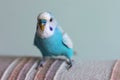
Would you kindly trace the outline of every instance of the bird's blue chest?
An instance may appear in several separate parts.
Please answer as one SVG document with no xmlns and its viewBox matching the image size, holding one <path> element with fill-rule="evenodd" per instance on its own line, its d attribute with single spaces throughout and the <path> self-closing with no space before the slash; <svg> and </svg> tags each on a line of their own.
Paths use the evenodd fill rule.
<svg viewBox="0 0 120 80">
<path fill-rule="evenodd" d="M 59 33 L 58 35 L 56 34 L 52 36 L 52 37 L 45 39 L 41 41 L 43 45 L 42 46 L 47 49 L 51 49 L 50 50 L 53 48 L 54 49 L 62 43 L 62 39 L 60 38 L 62 38 Z"/>
<path fill-rule="evenodd" d="M 44 49 L 45 53 L 53 55 L 54 53 L 54 55 L 57 54 L 61 53 L 62 47 L 63 49 L 62 38 L 62 33 L 60 31 L 56 30 L 54 34 L 54 35 L 51 36 L 51 37 L 44 39 L 40 39 L 40 44 L 43 49 Z"/>
</svg>

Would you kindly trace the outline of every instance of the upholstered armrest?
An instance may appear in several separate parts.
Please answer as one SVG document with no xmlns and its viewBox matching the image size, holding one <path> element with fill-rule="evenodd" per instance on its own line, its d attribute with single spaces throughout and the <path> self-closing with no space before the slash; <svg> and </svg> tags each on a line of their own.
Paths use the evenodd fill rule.
<svg viewBox="0 0 120 80">
<path fill-rule="evenodd" d="M 37 58 L 25 57 L 0 57 L 0 76 L 1 80 L 120 80 L 120 62 L 119 60 L 105 61 L 77 61 L 75 60 L 72 67 L 68 70 L 66 69 L 67 65 L 65 61 L 64 60 L 56 59 L 47 59 L 43 66 L 36 70 L 36 67 L 39 59 Z"/>
</svg>

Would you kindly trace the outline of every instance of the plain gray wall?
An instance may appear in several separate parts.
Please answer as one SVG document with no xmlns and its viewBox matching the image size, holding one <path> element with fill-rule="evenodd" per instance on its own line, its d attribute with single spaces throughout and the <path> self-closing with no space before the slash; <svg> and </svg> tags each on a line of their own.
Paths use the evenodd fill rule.
<svg viewBox="0 0 120 80">
<path fill-rule="evenodd" d="M 113 59 L 120 58 L 120 0 L 42 0 L 0 0 L 0 55 L 14 56 L 18 55 L 21 56 L 25 55 L 28 56 L 41 56 L 41 54 L 37 48 L 33 46 L 33 40 L 36 27 L 37 17 L 39 13 L 44 11 L 48 11 L 52 12 L 64 30 L 69 34 L 73 41 L 74 45 L 74 49 L 76 50 L 77 54 L 74 58 L 81 59 Z"/>
</svg>

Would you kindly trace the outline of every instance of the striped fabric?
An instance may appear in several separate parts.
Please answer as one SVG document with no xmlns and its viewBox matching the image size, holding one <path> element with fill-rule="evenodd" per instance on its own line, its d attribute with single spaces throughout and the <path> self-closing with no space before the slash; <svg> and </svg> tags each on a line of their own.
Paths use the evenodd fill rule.
<svg viewBox="0 0 120 80">
<path fill-rule="evenodd" d="M 8 80 L 17 80 L 17 78 L 20 72 L 26 63 L 27 63 L 28 59 L 27 58 L 23 58 L 25 59 L 22 59 L 18 65 L 14 68 L 9 77 Z"/>
<path fill-rule="evenodd" d="M 120 60 L 117 60 L 114 67 L 112 72 L 111 79 L 109 80 L 120 80 Z"/>
<path fill-rule="evenodd" d="M 29 60 L 23 67 L 19 73 L 18 77 L 17 75 L 17 80 L 24 80 L 28 71 L 29 71 L 33 64 L 34 64 L 35 60 L 35 59 L 32 58 L 30 59 Z"/>
<path fill-rule="evenodd" d="M 44 64 L 43 67 L 41 67 L 36 70 L 37 64 L 39 60 L 38 58 L 34 58 L 26 57 L 27 58 L 19 57 L 20 58 L 16 57 L 0 57 L 0 80 L 120 80 L 120 60 L 106 61 L 74 61 L 72 68 L 71 67 L 68 71 L 66 68 L 67 68 L 67 65 L 65 61 L 61 59 L 47 59 Z"/>
</svg>

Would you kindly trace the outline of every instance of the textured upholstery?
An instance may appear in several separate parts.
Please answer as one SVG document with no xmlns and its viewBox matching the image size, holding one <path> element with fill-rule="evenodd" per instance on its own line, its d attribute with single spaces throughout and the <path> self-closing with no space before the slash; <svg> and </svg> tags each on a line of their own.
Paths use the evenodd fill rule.
<svg viewBox="0 0 120 80">
<path fill-rule="evenodd" d="M 68 70 L 66 69 L 67 65 L 65 61 L 61 59 L 47 59 L 43 66 L 45 67 L 39 67 L 36 71 L 36 67 L 39 59 L 34 57 L 0 57 L 0 76 L 1 80 L 120 80 L 119 78 L 120 74 L 120 60 L 102 61 L 76 61 L 76 59 L 73 63 L 73 67 Z"/>
</svg>

